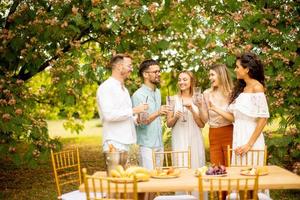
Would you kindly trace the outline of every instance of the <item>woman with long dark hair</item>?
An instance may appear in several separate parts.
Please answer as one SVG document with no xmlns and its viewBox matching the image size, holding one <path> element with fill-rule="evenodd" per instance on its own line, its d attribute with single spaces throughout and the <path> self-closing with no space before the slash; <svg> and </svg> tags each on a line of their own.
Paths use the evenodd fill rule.
<svg viewBox="0 0 300 200">
<path fill-rule="evenodd" d="M 251 149 L 264 149 L 265 143 L 262 131 L 266 124 L 269 117 L 269 113 L 268 106 L 265 94 L 264 72 L 262 63 L 254 53 L 245 53 L 237 57 L 235 70 L 237 78 L 237 81 L 232 93 L 230 101 L 229 112 L 225 112 L 212 105 L 210 109 L 218 113 L 227 119 L 234 122 L 233 141 L 232 146 L 236 154 L 244 155 Z M 241 156 L 242 162 L 246 164 L 246 156 Z M 259 161 L 259 165 L 262 165 L 264 156 L 260 156 L 261 160 Z"/>
</svg>

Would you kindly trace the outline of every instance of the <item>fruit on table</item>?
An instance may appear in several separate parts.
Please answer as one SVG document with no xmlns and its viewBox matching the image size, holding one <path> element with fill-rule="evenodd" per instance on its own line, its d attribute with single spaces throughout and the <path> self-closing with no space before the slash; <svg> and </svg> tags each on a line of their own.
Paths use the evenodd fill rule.
<svg viewBox="0 0 300 200">
<path fill-rule="evenodd" d="M 121 177 L 125 175 L 125 171 L 123 167 L 120 165 L 119 164 L 116 168 L 116 169 L 119 173 L 121 176 Z"/>
<path fill-rule="evenodd" d="M 208 167 L 206 166 L 202 166 L 204 167 L 197 168 L 195 173 L 197 174 L 195 175 L 205 175 L 207 170 L 208 170 Z"/>
<path fill-rule="evenodd" d="M 145 181 L 149 180 L 150 176 L 150 172 L 146 169 L 142 167 L 136 166 L 132 166 L 128 168 L 125 171 L 124 168 L 120 165 L 119 165 L 114 169 L 110 170 L 110 173 L 112 177 L 119 178 L 131 178 L 136 175 L 137 181 Z"/>
<path fill-rule="evenodd" d="M 111 170 L 110 171 L 110 175 L 113 177 L 120 178 L 122 176 L 117 170 L 113 169 Z"/>
<path fill-rule="evenodd" d="M 206 171 L 206 175 L 220 175 L 228 173 L 226 171 L 226 167 L 223 165 L 213 165 L 207 168 L 209 169 Z"/>
<path fill-rule="evenodd" d="M 248 169 L 243 169 L 242 172 L 243 174 L 248 175 L 256 175 L 257 171 L 256 172 L 256 168 L 246 168 Z"/>
<path fill-rule="evenodd" d="M 171 174 L 174 173 L 174 169 L 175 168 L 172 167 L 168 168 L 166 172 L 168 176 L 169 175 Z"/>
<path fill-rule="evenodd" d="M 127 176 L 134 175 L 132 174 L 139 173 L 150 174 L 149 170 L 148 170 L 145 168 L 137 166 L 129 166 L 131 167 L 127 168 L 125 172 Z"/>
<path fill-rule="evenodd" d="M 226 167 L 223 165 L 214 165 L 207 167 L 208 166 L 204 166 L 196 169 L 195 174 L 198 175 L 222 175 L 227 173 L 226 171 Z"/>
<path fill-rule="evenodd" d="M 135 174 L 135 175 L 137 179 L 137 181 L 148 181 L 150 177 L 150 174 L 138 173 Z"/>
<path fill-rule="evenodd" d="M 249 175 L 254 175 L 258 174 L 259 175 L 268 174 L 268 170 L 267 166 L 260 166 L 262 167 L 251 168 L 245 169 L 247 170 L 241 170 L 245 172 L 242 173 Z"/>
<path fill-rule="evenodd" d="M 157 176 L 178 176 L 180 174 L 180 170 L 179 169 L 175 169 L 172 167 L 171 167 L 167 169 L 157 169 L 152 172 L 152 175 Z"/>
<path fill-rule="evenodd" d="M 254 168 L 252 168 L 250 169 L 248 174 L 251 175 L 255 175 L 256 173 L 256 169 Z"/>
<path fill-rule="evenodd" d="M 175 169 L 171 167 L 170 167 L 167 172 L 167 175 L 174 176 L 178 176 L 180 174 L 180 170 L 179 169 Z"/>
</svg>

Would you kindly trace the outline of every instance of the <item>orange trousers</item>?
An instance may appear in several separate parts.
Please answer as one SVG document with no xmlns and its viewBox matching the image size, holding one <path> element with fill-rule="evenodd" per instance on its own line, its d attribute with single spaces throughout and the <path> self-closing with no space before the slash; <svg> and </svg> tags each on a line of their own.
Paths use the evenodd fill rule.
<svg viewBox="0 0 300 200">
<path fill-rule="evenodd" d="M 209 132 L 210 152 L 210 160 L 211 164 L 220 164 L 226 166 L 228 166 L 227 159 L 227 145 L 233 146 L 232 145 L 233 125 L 229 125 L 227 126 L 215 128 L 209 128 Z"/>
</svg>

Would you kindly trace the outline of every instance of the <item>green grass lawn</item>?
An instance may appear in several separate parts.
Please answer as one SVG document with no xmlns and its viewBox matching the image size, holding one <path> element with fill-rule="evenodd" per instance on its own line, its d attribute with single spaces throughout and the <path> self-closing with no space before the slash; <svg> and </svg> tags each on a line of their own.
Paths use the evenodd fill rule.
<svg viewBox="0 0 300 200">
<path fill-rule="evenodd" d="M 26 167 L 16 168 L 10 163 L 4 162 L 0 162 L 0 200 L 43 200 L 56 199 L 56 191 L 50 158 L 47 161 L 39 164 L 39 166 L 35 169 L 30 169 Z M 78 146 L 80 151 L 81 162 L 81 166 L 87 168 L 89 173 L 94 173 L 95 171 L 104 170 L 104 161 L 101 149 L 101 128 L 99 120 L 92 120 L 87 123 L 84 131 L 78 135 L 75 133 L 70 133 L 63 128 L 63 121 L 48 121 L 49 128 L 49 132 L 52 137 L 60 137 L 65 149 L 68 148 Z M 286 200 L 290 199 L 294 200 L 298 199 L 299 191 L 293 190 L 279 190 L 275 191 L 271 191 L 272 198 L 277 199 Z M 205 127 L 202 131 L 204 135 L 206 148 L 208 146 L 208 127 Z M 270 128 L 274 128 L 273 124 Z"/>
<path fill-rule="evenodd" d="M 52 137 L 71 138 L 75 137 L 77 138 L 81 138 L 92 137 L 92 136 L 101 138 L 102 129 L 100 119 L 93 119 L 91 120 L 86 122 L 85 124 L 85 128 L 80 134 L 72 133 L 69 131 L 65 130 L 63 126 L 64 120 L 59 120 L 47 121 L 48 124 L 49 134 Z"/>
</svg>

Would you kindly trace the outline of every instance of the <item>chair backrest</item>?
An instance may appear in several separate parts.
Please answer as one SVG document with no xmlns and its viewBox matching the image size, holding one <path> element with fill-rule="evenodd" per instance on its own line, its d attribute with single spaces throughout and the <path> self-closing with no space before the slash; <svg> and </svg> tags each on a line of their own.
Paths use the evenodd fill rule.
<svg viewBox="0 0 300 200">
<path fill-rule="evenodd" d="M 209 193 L 209 199 L 213 200 L 214 199 L 218 199 L 220 200 L 225 199 L 224 195 L 228 195 L 229 199 L 234 199 L 247 200 L 251 199 L 256 200 L 258 199 L 258 175 L 254 176 L 242 177 L 219 177 L 199 176 L 198 179 L 199 199 L 204 200 L 204 192 L 208 191 Z M 223 192 L 226 191 L 228 192 Z"/>
<path fill-rule="evenodd" d="M 191 168 L 191 150 L 190 146 L 187 150 L 179 151 L 167 151 L 159 152 L 153 151 L 153 165 L 154 169 L 159 168 L 171 168 L 169 167 L 178 168 Z"/>
<path fill-rule="evenodd" d="M 137 185 L 137 181 L 136 177 L 128 178 L 116 178 L 103 176 L 99 176 L 87 175 L 87 171 L 85 167 L 82 170 L 83 174 L 84 184 L 87 200 L 108 200 L 123 199 L 138 200 Z"/>
<path fill-rule="evenodd" d="M 75 187 L 79 186 L 81 183 L 80 159 L 79 152 L 78 148 L 77 147 L 76 149 L 66 150 L 58 152 L 53 152 L 51 149 L 51 155 L 52 163 L 55 179 L 58 195 L 59 199 L 62 194 L 63 192 L 64 194 L 67 187 L 70 191 L 69 186 L 73 185 Z"/>
<path fill-rule="evenodd" d="M 227 162 L 229 167 L 238 166 L 265 166 L 267 163 L 267 147 L 266 145 L 264 149 L 257 150 L 259 149 L 253 149 L 249 150 L 246 154 L 242 155 L 235 154 L 234 150 L 228 145 L 227 148 Z"/>
</svg>

